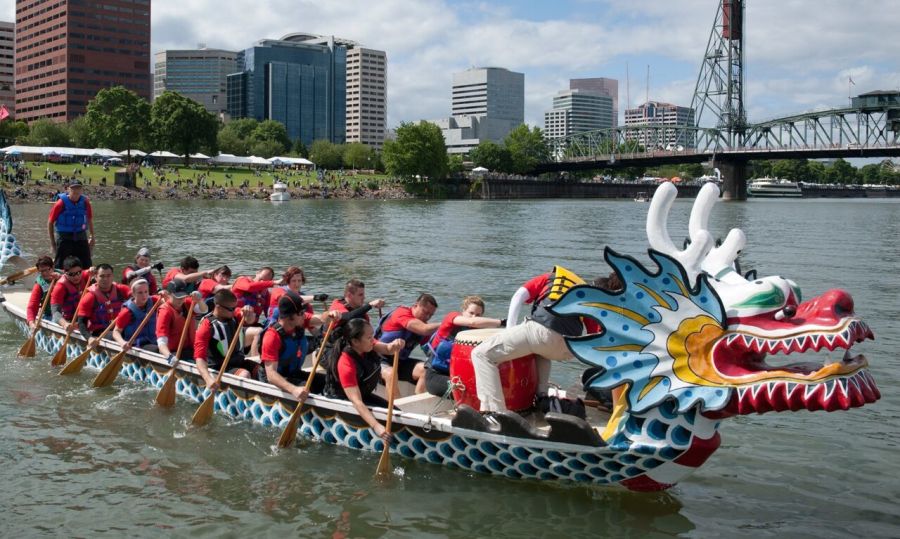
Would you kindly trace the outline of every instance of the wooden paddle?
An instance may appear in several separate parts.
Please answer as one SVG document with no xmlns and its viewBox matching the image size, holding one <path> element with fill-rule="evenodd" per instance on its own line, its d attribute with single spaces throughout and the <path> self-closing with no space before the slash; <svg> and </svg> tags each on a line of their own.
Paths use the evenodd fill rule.
<svg viewBox="0 0 900 539">
<path fill-rule="evenodd" d="M 110 331 L 115 327 L 115 318 L 104 330 L 98 337 L 97 345 L 91 346 L 86 346 L 85 350 L 74 359 L 63 367 L 58 374 L 63 375 L 76 374 L 82 370 L 86 362 L 90 358 L 90 353 L 108 333 Z"/>
<path fill-rule="evenodd" d="M 174 405 L 176 396 L 176 390 L 177 386 L 175 373 L 182 352 L 185 339 L 188 332 L 189 325 L 193 324 L 193 305 L 191 305 L 184 323 L 176 353 L 174 362 L 166 380 L 156 396 L 155 402 L 162 407 L 170 407 Z"/>
<path fill-rule="evenodd" d="M 35 325 L 29 337 L 19 350 L 17 356 L 25 358 L 31 358 L 35 356 L 36 350 L 36 335 L 41 326 L 44 314 L 48 306 L 53 287 L 57 281 L 55 279 L 49 286 L 44 299 L 35 319 Z"/>
<path fill-rule="evenodd" d="M 113 382 L 120 372 L 124 358 L 127 352 L 123 349 L 112 358 L 103 368 L 95 378 L 92 384 L 95 388 L 107 387 Z M 161 297 L 150 309 L 135 331 L 127 343 L 130 347 L 138 337 L 155 312 L 164 302 Z"/>
<path fill-rule="evenodd" d="M 37 272 L 38 268 L 34 266 L 24 270 L 10 275 L 5 278 L 0 279 L 0 286 L 12 283 Z"/>
<path fill-rule="evenodd" d="M 391 433 L 394 397 L 394 389 L 398 380 L 399 354 L 399 350 L 394 353 L 391 384 L 387 389 L 388 393 L 388 412 L 385 427 L 385 431 Z M 382 454 L 379 461 L 375 476 L 380 479 L 386 479 L 390 477 L 391 470 L 390 459 L 390 444 L 384 441 Z"/>
<path fill-rule="evenodd" d="M 285 448 L 290 446 L 295 440 L 300 417 L 303 407 L 303 403 L 298 403 L 291 415 L 287 424 L 277 442 L 279 448 Z M 332 330 L 335 326 L 338 320 L 333 320 L 330 324 L 323 338 L 322 343 L 314 359 L 311 372 L 306 382 L 305 387 L 308 392 L 311 387 L 321 356 L 325 348 Z"/>
<path fill-rule="evenodd" d="M 192 424 L 198 427 L 203 426 L 208 423 L 214 411 L 214 406 L 217 389 L 211 389 L 209 395 L 198 408 L 192 418 Z M 215 381 L 217 387 L 220 382 L 223 375 L 227 370 L 228 363 L 240 338 L 240 335 L 244 322 L 243 316 L 238 325 L 220 369 Z"/>
<path fill-rule="evenodd" d="M 62 345 L 53 357 L 51 361 L 51 366 L 60 366 L 66 364 L 67 354 L 67 346 L 72 333 L 77 327 L 77 308 L 89 290 L 93 277 L 91 277 L 86 284 L 76 305 L 76 309 L 73 314 L 72 319 L 67 328 L 65 337 Z M 66 278 L 64 277 L 60 277 L 59 279 Z"/>
</svg>

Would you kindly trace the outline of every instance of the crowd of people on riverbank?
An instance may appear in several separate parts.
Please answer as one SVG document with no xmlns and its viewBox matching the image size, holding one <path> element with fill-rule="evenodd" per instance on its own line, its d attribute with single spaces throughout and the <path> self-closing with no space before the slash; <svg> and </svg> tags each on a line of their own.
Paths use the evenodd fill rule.
<svg viewBox="0 0 900 539">
<path fill-rule="evenodd" d="M 110 263 L 93 263 L 92 254 L 95 243 L 92 206 L 75 181 L 50 210 L 47 227 L 54 258 L 43 256 L 36 261 L 39 274 L 27 305 L 27 323 L 33 327 L 40 316 L 54 321 L 70 333 L 77 330 L 92 348 L 107 334 L 126 351 L 134 346 L 160 353 L 171 361 L 194 361 L 207 387 L 217 388 L 218 382 L 212 373 L 225 367 L 227 351 L 235 338 L 240 344 L 227 360 L 227 372 L 239 377 L 255 378 L 278 387 L 302 402 L 308 397 L 306 358 L 319 348 L 325 379 L 311 390 L 351 401 L 361 416 L 380 437 L 390 438 L 368 408 L 388 405 L 375 391 L 382 382 L 397 397 L 397 379 L 415 385 L 415 392 L 449 398 L 452 382 L 450 378 L 453 342 L 458 333 L 467 329 L 504 328 L 471 351 L 479 399 L 484 412 L 503 412 L 506 408 L 498 370 L 501 363 L 535 353 L 537 368 L 536 405 L 544 411 L 553 410 L 554 399 L 548 396 L 551 360 L 573 359 L 563 337 L 601 331 L 596 323 L 558 316 L 546 307 L 580 279 L 560 267 L 527 281 L 513 296 L 507 319 L 484 317 L 485 303 L 479 296 L 465 296 L 459 311 L 451 311 L 439 321 L 432 321 L 439 304 L 432 294 L 420 293 L 410 305 L 400 305 L 384 314 L 385 298 L 367 299 L 365 283 L 358 279 L 347 280 L 342 295 L 325 308 L 329 295 L 304 293 L 307 280 L 302 266 L 288 266 L 277 279 L 274 268 L 263 266 L 253 275 L 233 276 L 229 266 L 201 269 L 198 259 L 185 255 L 174 269 L 152 261 L 150 249 L 142 248 L 119 273 Z M 621 288 L 614 274 L 593 284 L 611 289 Z M 523 306 L 532 305 L 531 314 L 521 323 L 517 323 Z M 374 309 L 379 313 L 377 324 L 369 316 Z M 398 354 L 395 374 L 392 355 Z M 420 347 L 425 358 L 414 355 Z"/>
</svg>

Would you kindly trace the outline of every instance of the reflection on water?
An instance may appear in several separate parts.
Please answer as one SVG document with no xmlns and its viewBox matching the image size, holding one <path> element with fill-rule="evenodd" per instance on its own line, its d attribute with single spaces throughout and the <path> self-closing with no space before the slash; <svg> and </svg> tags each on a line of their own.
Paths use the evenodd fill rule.
<svg viewBox="0 0 900 539">
<path fill-rule="evenodd" d="M 896 449 L 900 442 L 897 349 L 900 345 L 896 301 L 900 207 L 893 201 L 800 201 L 720 203 L 710 228 L 720 238 L 732 227 L 742 227 L 750 240 L 740 260 L 744 268 L 797 280 L 808 298 L 838 285 L 849 290 L 878 339 L 861 345 L 884 396 L 876 405 L 844 413 L 788 413 L 736 418 L 723 425 L 723 447 L 695 475 L 668 493 L 650 494 L 505 480 L 396 459 L 404 474 L 385 486 L 372 480 L 378 456 L 306 441 L 287 451 L 274 450 L 277 431 L 216 417 L 209 427 L 197 431 L 188 425 L 194 406 L 181 402 L 170 412 L 154 408 L 152 391 L 123 381 L 98 392 L 89 387 L 91 374 L 58 378 L 44 356 L 32 362 L 14 359 L 23 338 L 10 323 L 0 323 L 0 359 L 6 366 L 0 382 L 0 478 L 9 494 L 0 501 L 6 535 L 86 535 L 97 533 L 140 536 L 255 533 L 291 536 L 371 537 L 692 536 L 888 537 L 900 535 L 895 503 L 900 494 Z M 385 297 L 391 305 L 411 302 L 420 290 L 437 295 L 439 315 L 455 308 L 463 296 L 477 292 L 487 300 L 489 315 L 504 317 L 509 296 L 525 280 L 560 263 L 586 278 L 608 273 L 601 249 L 607 245 L 647 263 L 644 222 L 647 205 L 620 201 L 295 201 L 277 206 L 255 201 L 133 203 L 95 202 L 99 243 L 95 258 L 122 266 L 145 244 L 168 266 L 190 253 L 206 268 L 227 262 L 237 273 L 249 273 L 265 263 L 280 269 L 297 262 L 307 269 L 308 291 L 339 295 L 347 278 L 364 279 L 369 297 Z M 26 250 L 36 253 L 46 248 L 46 205 L 14 205 L 15 231 Z M 690 202 L 677 201 L 672 210 L 669 230 L 676 245 L 686 234 Z M 555 365 L 554 376 L 565 387 L 579 379 L 578 364 Z"/>
</svg>

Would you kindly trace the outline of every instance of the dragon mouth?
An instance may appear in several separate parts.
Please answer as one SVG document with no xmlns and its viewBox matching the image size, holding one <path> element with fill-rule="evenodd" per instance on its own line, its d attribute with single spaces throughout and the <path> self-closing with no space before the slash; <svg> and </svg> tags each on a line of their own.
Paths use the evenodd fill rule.
<svg viewBox="0 0 900 539">
<path fill-rule="evenodd" d="M 864 355 L 850 353 L 853 345 L 875 337 L 866 323 L 856 318 L 848 318 L 832 328 L 816 328 L 798 332 L 769 332 L 767 336 L 740 331 L 725 334 L 713 347 L 713 357 L 715 368 L 723 379 L 736 386 L 736 391 L 728 406 L 728 412 L 742 414 L 805 409 L 830 411 L 860 406 L 878 400 L 880 394 L 871 375 L 867 372 L 868 362 Z M 801 361 L 778 364 L 778 360 L 796 353 L 819 352 L 833 352 L 843 349 L 844 353 L 838 360 L 830 357 L 822 361 Z"/>
</svg>

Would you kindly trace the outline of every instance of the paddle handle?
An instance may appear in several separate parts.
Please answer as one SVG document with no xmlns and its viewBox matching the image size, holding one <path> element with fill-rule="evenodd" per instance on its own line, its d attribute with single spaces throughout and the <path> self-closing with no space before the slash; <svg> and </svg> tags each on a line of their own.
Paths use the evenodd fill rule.
<svg viewBox="0 0 900 539">
<path fill-rule="evenodd" d="M 175 361 L 173 365 L 178 363 L 183 347 L 188 330 L 189 324 L 193 324 L 193 302 L 191 306 L 188 310 L 180 337 L 178 346 L 176 352 L 175 357 Z"/>
<path fill-rule="evenodd" d="M 8 283 L 16 281 L 24 277 L 26 277 L 38 271 L 38 269 L 35 265 L 20 272 L 7 276 L 6 278 L 0 279 L 0 285 L 5 285 Z"/>
<path fill-rule="evenodd" d="M 98 345 L 100 340 L 104 339 L 109 332 L 115 327 L 116 320 L 115 319 L 110 322 L 110 323 L 97 337 L 98 341 Z"/>
<path fill-rule="evenodd" d="M 54 280 L 48 288 L 47 292 L 41 306 L 37 314 L 37 317 L 35 321 L 35 327 L 32 333 L 32 339 L 39 329 L 40 329 L 44 314 L 49 304 L 51 294 L 55 285 L 58 279 Z"/>
<path fill-rule="evenodd" d="M 391 432 L 391 428 L 393 415 L 393 406 L 395 393 L 395 388 L 398 381 L 399 355 L 400 351 L 398 349 L 394 354 L 393 360 L 391 382 L 391 387 L 389 388 L 388 409 L 385 427 L 385 431 L 389 433 Z"/>
<path fill-rule="evenodd" d="M 242 317 L 235 331 L 235 333 L 230 344 L 223 362 L 215 381 L 217 386 L 227 369 L 227 366 L 236 347 L 237 342 L 240 340 L 240 333 L 242 330 L 244 323 L 244 318 Z"/>
<path fill-rule="evenodd" d="M 327 329 L 313 362 L 311 372 L 305 384 L 305 389 L 309 391 L 313 382 L 319 362 L 328 341 L 330 335 L 338 320 L 332 320 Z"/>
<path fill-rule="evenodd" d="M 147 313 L 135 331 L 132 335 L 127 342 L 128 346 L 134 345 L 133 344 L 152 317 L 156 310 L 162 305 L 163 301 L 160 297 L 155 304 L 151 308 Z"/>
<path fill-rule="evenodd" d="M 77 310 L 84 298 L 87 294 L 94 278 L 92 275 L 88 280 L 80 295 L 79 300 L 76 304 L 76 310 L 72 317 L 72 319 L 67 328 L 66 339 L 64 342 L 64 344 L 68 342 L 69 337 L 77 326 Z M 65 277 L 61 277 L 57 280 L 64 278 Z M 48 291 L 48 295 L 49 295 L 51 291 Z"/>
</svg>

